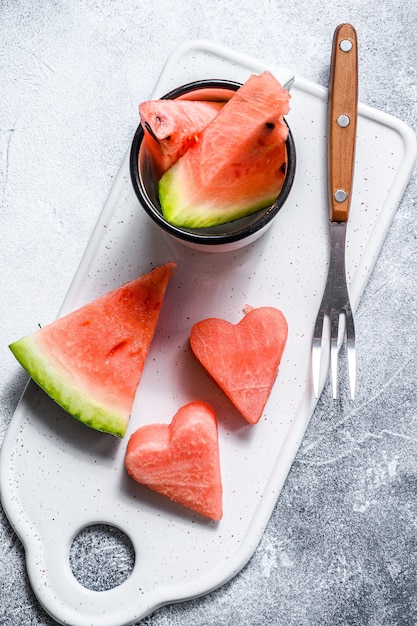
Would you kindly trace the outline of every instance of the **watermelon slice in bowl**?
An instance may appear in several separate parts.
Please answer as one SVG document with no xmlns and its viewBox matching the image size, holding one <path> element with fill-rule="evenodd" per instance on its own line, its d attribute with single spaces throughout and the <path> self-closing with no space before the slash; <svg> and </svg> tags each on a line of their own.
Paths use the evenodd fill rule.
<svg viewBox="0 0 417 626">
<path fill-rule="evenodd" d="M 215 117 L 223 105 L 223 102 L 174 99 L 163 99 L 165 100 L 148 101 L 140 104 L 139 111 L 144 134 L 144 140 L 155 178 L 159 180 L 166 171 L 197 141 L 199 136 L 204 129 Z"/>
<path fill-rule="evenodd" d="M 230 251 L 249 244 L 261 236 L 270 226 L 287 199 L 294 181 L 296 165 L 296 153 L 294 139 L 285 117 L 288 107 L 289 94 L 268 71 L 258 76 L 253 75 L 243 84 L 226 80 L 200 80 L 185 84 L 164 95 L 161 100 L 221 102 L 225 105 L 203 131 L 199 130 L 192 147 L 159 179 L 152 167 L 152 159 L 149 153 L 149 126 L 143 118 L 133 138 L 130 155 L 130 170 L 132 185 L 141 206 L 161 229 L 188 246 L 209 252 Z M 239 97 L 243 89 L 247 90 Z"/>
</svg>

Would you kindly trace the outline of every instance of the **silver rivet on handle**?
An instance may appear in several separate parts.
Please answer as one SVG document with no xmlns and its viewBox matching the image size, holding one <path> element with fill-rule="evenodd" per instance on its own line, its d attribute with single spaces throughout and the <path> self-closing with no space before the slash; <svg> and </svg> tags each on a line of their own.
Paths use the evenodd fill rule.
<svg viewBox="0 0 417 626">
<path fill-rule="evenodd" d="M 339 45 L 340 49 L 344 52 L 348 52 L 351 50 L 353 46 L 352 42 L 348 39 L 343 39 L 345 40 L 341 40 Z"/>
<path fill-rule="evenodd" d="M 334 194 L 334 198 L 336 201 L 340 203 L 345 201 L 347 199 L 348 195 L 343 189 L 338 189 Z"/>
<path fill-rule="evenodd" d="M 348 115 L 344 114 L 341 114 L 337 119 L 337 123 L 340 127 L 344 128 L 348 126 L 350 122 L 350 119 Z"/>
</svg>

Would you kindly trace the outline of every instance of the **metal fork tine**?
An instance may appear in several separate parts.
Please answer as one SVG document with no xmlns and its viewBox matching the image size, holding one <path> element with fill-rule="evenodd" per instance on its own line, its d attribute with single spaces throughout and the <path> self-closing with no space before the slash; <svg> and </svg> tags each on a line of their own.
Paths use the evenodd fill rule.
<svg viewBox="0 0 417 626">
<path fill-rule="evenodd" d="M 324 310 L 320 310 L 317 317 L 314 330 L 313 342 L 312 355 L 312 364 L 313 372 L 317 373 L 313 377 L 313 381 L 315 397 L 318 397 L 319 393 L 320 374 L 321 366 L 322 341 L 324 318 Z"/>
<path fill-rule="evenodd" d="M 351 399 L 354 399 L 356 387 L 356 356 L 355 335 L 354 320 L 350 307 L 345 310 L 346 324 L 346 344 L 347 350 L 348 370 L 350 391 Z"/>
<path fill-rule="evenodd" d="M 337 399 L 337 383 L 338 361 L 338 342 L 339 322 L 340 314 L 339 310 L 331 309 L 330 314 L 331 325 L 330 342 L 331 375 L 332 383 L 332 389 L 333 399 Z"/>
</svg>

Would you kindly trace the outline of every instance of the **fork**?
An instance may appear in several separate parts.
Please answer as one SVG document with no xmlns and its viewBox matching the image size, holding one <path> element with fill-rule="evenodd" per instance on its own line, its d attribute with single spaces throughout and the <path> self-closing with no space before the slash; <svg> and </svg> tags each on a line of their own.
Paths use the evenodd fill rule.
<svg viewBox="0 0 417 626">
<path fill-rule="evenodd" d="M 330 321 L 330 364 L 333 399 L 337 398 L 338 351 L 339 339 L 344 336 L 342 320 L 346 331 L 346 343 L 350 396 L 354 399 L 356 383 L 356 353 L 354 320 L 347 287 L 345 264 L 345 250 L 347 223 L 349 215 L 353 182 L 356 135 L 358 88 L 358 67 L 357 36 L 354 27 L 349 24 L 341 24 L 335 30 L 333 40 L 329 86 L 328 105 L 327 153 L 330 252 L 328 275 L 323 297 L 315 323 L 312 350 L 312 371 L 315 397 L 319 397 L 319 390 L 323 344 L 324 322 L 327 317 Z"/>
</svg>

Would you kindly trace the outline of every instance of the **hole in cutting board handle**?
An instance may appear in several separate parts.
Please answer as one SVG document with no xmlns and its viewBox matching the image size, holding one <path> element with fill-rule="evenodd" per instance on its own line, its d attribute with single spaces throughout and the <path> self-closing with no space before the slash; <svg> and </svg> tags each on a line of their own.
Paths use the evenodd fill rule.
<svg viewBox="0 0 417 626">
<path fill-rule="evenodd" d="M 93 524 L 85 527 L 76 535 L 70 548 L 69 557 L 70 568 L 77 581 L 87 589 L 95 591 L 107 591 L 116 587 L 123 583 L 131 575 L 135 562 L 135 553 L 133 545 L 128 536 L 117 527 L 107 524 Z"/>
</svg>

